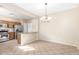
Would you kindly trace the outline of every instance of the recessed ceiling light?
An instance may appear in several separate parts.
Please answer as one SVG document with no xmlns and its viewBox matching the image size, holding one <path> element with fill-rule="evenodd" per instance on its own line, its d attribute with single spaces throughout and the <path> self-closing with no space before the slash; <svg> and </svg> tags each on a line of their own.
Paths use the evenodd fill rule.
<svg viewBox="0 0 79 59">
<path fill-rule="evenodd" d="M 15 15 L 12 13 L 10 13 L 10 15 Z"/>
</svg>

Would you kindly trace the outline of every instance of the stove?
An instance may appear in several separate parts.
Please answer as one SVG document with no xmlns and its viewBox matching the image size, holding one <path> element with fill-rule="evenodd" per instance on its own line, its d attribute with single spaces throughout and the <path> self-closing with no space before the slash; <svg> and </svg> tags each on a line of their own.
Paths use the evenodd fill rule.
<svg viewBox="0 0 79 59">
<path fill-rule="evenodd" d="M 5 30 L 1 30 L 0 33 L 0 42 L 3 42 L 9 40 L 9 39 L 8 36 L 9 38 L 8 31 Z"/>
</svg>

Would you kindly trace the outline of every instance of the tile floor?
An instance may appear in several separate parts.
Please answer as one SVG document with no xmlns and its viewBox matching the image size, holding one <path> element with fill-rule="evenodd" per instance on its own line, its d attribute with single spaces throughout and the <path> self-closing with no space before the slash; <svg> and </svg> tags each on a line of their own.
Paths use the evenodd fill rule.
<svg viewBox="0 0 79 59">
<path fill-rule="evenodd" d="M 5 43 L 0 43 L 0 55 L 78 55 L 79 54 L 79 50 L 75 47 L 61 44 L 56 43 L 52 43 L 45 41 L 43 41 L 39 40 L 41 41 L 36 41 L 24 46 L 22 46 L 18 45 L 16 40 L 10 40 L 12 41 L 3 42 Z"/>
</svg>

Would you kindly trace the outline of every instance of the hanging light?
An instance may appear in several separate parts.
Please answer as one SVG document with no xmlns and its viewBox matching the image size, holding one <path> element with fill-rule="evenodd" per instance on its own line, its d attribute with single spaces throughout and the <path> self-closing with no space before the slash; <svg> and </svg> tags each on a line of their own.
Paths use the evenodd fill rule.
<svg viewBox="0 0 79 59">
<path fill-rule="evenodd" d="M 48 12 L 47 7 L 47 3 L 45 3 L 45 16 L 44 16 L 39 19 L 43 22 L 49 22 L 51 18 L 52 17 L 48 17 L 48 13 L 47 10 Z"/>
</svg>

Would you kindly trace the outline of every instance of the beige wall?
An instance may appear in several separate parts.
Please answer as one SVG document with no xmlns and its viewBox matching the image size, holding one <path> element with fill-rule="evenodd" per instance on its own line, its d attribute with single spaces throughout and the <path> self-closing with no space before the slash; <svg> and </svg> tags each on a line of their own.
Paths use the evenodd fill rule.
<svg viewBox="0 0 79 59">
<path fill-rule="evenodd" d="M 36 40 L 38 40 L 39 39 L 38 34 L 39 30 L 38 29 L 38 17 L 33 19 L 32 20 L 32 32 L 36 32 Z"/>
<path fill-rule="evenodd" d="M 79 7 L 66 11 L 63 11 L 59 13 L 54 14 L 53 13 L 52 18 L 49 23 L 42 23 L 40 20 L 40 34 L 39 32 L 40 36 L 40 40 L 45 40 L 53 42 L 65 44 L 79 47 L 79 40 L 78 36 L 79 36 L 78 34 L 79 30 L 78 31 L 79 24 L 78 20 L 79 22 Z"/>
<path fill-rule="evenodd" d="M 36 19 L 32 19 L 32 32 L 38 32 L 38 18 L 34 18 Z"/>
<path fill-rule="evenodd" d="M 24 25 L 24 24 L 28 24 L 32 23 L 32 32 L 38 32 L 38 18 L 33 18 L 35 19 L 27 20 L 25 21 L 21 20 L 21 24 Z M 26 32 L 27 32 L 27 31 L 26 30 Z"/>
</svg>

